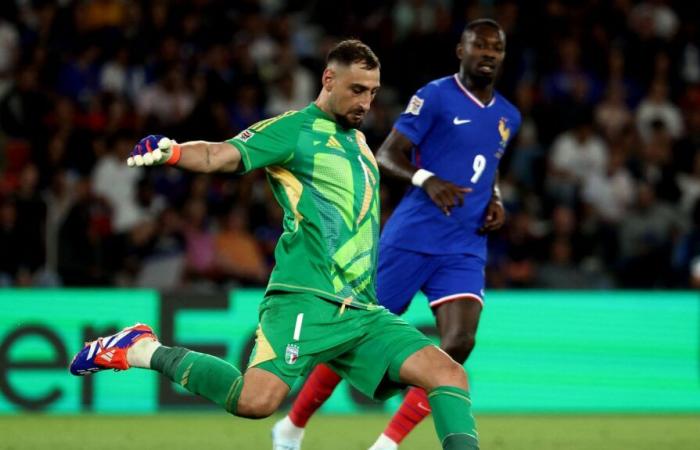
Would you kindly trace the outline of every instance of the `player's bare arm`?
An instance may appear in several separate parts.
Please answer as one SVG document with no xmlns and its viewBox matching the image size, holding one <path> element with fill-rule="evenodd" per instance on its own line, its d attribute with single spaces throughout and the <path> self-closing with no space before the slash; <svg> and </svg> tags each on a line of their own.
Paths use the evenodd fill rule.
<svg viewBox="0 0 700 450">
<path fill-rule="evenodd" d="M 500 229 L 505 222 L 506 215 L 504 206 L 503 205 L 499 185 L 499 171 L 497 171 L 495 177 L 492 196 L 486 211 L 484 225 L 479 229 L 479 233 L 488 233 Z"/>
<path fill-rule="evenodd" d="M 464 206 L 464 194 L 471 192 L 471 188 L 462 187 L 442 179 L 428 171 L 417 167 L 410 161 L 409 156 L 414 144 L 404 135 L 396 129 L 392 130 L 380 147 L 376 155 L 379 166 L 384 174 L 413 184 L 424 189 L 431 199 L 448 217 L 452 208 L 458 206 Z"/>
<path fill-rule="evenodd" d="M 167 164 L 174 165 L 191 171 L 204 173 L 221 172 L 235 172 L 239 168 L 241 157 L 239 150 L 231 144 L 224 142 L 191 141 L 180 144 L 166 137 L 155 135 L 151 135 L 141 140 L 133 149 L 127 161 L 128 166 L 146 166 Z"/>
</svg>

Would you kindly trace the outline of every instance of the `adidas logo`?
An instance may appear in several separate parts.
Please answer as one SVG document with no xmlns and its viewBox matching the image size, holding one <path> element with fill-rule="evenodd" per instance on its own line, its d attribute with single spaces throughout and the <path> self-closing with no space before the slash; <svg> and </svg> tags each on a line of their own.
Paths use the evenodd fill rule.
<svg viewBox="0 0 700 450">
<path fill-rule="evenodd" d="M 327 147 L 332 148 L 339 150 L 344 151 L 344 149 L 340 143 L 335 137 L 336 136 L 330 136 L 326 144 Z"/>
<path fill-rule="evenodd" d="M 111 362 L 114 356 L 114 350 L 110 350 L 100 355 L 100 357 L 108 362 Z"/>
</svg>

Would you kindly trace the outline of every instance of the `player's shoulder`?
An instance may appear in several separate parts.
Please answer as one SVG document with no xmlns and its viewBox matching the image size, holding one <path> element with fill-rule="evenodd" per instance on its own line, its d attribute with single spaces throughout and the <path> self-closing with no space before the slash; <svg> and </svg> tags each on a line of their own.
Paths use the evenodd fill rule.
<svg viewBox="0 0 700 450">
<path fill-rule="evenodd" d="M 256 122 L 240 132 L 235 136 L 227 141 L 232 144 L 249 144 L 260 139 L 266 140 L 266 142 L 278 142 L 287 141 L 290 136 L 297 135 L 303 121 L 303 116 L 302 118 L 298 111 L 287 111 L 287 112 Z"/>
<path fill-rule="evenodd" d="M 255 132 L 262 132 L 267 131 L 268 133 L 281 132 L 289 132 L 290 129 L 299 127 L 305 121 L 305 116 L 302 114 L 303 110 L 299 111 L 295 110 L 291 110 L 258 122 L 250 126 L 249 129 Z"/>
<path fill-rule="evenodd" d="M 426 84 L 431 85 L 436 87 L 437 88 L 443 89 L 448 87 L 450 88 L 454 87 L 454 75 L 450 75 L 435 79 Z"/>
<path fill-rule="evenodd" d="M 404 112 L 405 114 L 409 113 L 418 116 L 424 104 L 431 105 L 430 108 L 434 108 L 442 104 L 442 97 L 441 93 L 446 87 L 445 82 L 450 77 L 445 77 L 433 80 L 420 87 L 410 99 L 407 108 Z"/>
<path fill-rule="evenodd" d="M 505 97 L 497 91 L 494 91 L 496 97 L 496 101 L 500 108 L 502 108 L 503 112 L 511 116 L 519 122 L 521 121 L 521 114 L 517 107 L 512 103 Z"/>
<path fill-rule="evenodd" d="M 448 76 L 436 79 L 435 79 L 425 84 L 420 90 L 429 93 L 438 93 L 447 89 L 453 88 L 453 83 L 452 76 Z"/>
</svg>

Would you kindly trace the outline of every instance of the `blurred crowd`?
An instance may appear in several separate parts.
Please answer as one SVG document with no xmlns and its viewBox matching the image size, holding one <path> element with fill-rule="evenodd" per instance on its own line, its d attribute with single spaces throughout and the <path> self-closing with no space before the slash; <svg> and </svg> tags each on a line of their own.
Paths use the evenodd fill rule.
<svg viewBox="0 0 700 450">
<path fill-rule="evenodd" d="M 220 289 L 240 285 L 263 285 L 274 263 L 273 247 L 281 232 L 281 213 L 260 171 L 244 176 L 194 174 L 166 167 L 145 170 L 126 167 L 123 160 L 141 136 L 160 133 L 180 141 L 194 139 L 225 140 L 260 119 L 305 106 L 316 97 L 326 52 L 339 39 L 356 36 L 370 45 L 382 60 L 382 89 L 363 128 L 373 149 L 380 144 L 412 93 L 427 81 L 458 71 L 454 48 L 465 23 L 480 16 L 495 17 L 507 32 L 507 58 L 497 89 L 521 109 L 524 125 L 501 165 L 501 187 L 509 216 L 506 227 L 491 237 L 487 277 L 490 288 L 700 288 L 700 19 L 692 2 L 654 0 L 526 1 L 397 0 L 393 1 L 173 0 L 6 0 L 0 8 L 0 286 L 138 286 L 163 288 Z M 406 186 L 386 181 L 382 188 L 382 215 L 387 218 Z"/>
</svg>

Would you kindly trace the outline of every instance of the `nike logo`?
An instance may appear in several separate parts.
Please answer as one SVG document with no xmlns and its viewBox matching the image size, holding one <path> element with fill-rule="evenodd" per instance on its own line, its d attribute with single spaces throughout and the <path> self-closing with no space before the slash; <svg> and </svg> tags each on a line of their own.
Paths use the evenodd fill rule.
<svg viewBox="0 0 700 450">
<path fill-rule="evenodd" d="M 314 140 L 313 143 L 314 146 L 318 145 L 322 142 L 319 140 Z"/>
<path fill-rule="evenodd" d="M 423 402 L 418 402 L 417 404 L 418 408 L 423 410 L 427 412 L 431 412 L 431 408 L 430 407 L 423 404 Z"/>
<path fill-rule="evenodd" d="M 465 119 L 461 120 L 456 116 L 453 120 L 453 124 L 455 125 L 459 125 L 472 122 L 471 121 L 471 119 Z"/>
</svg>

